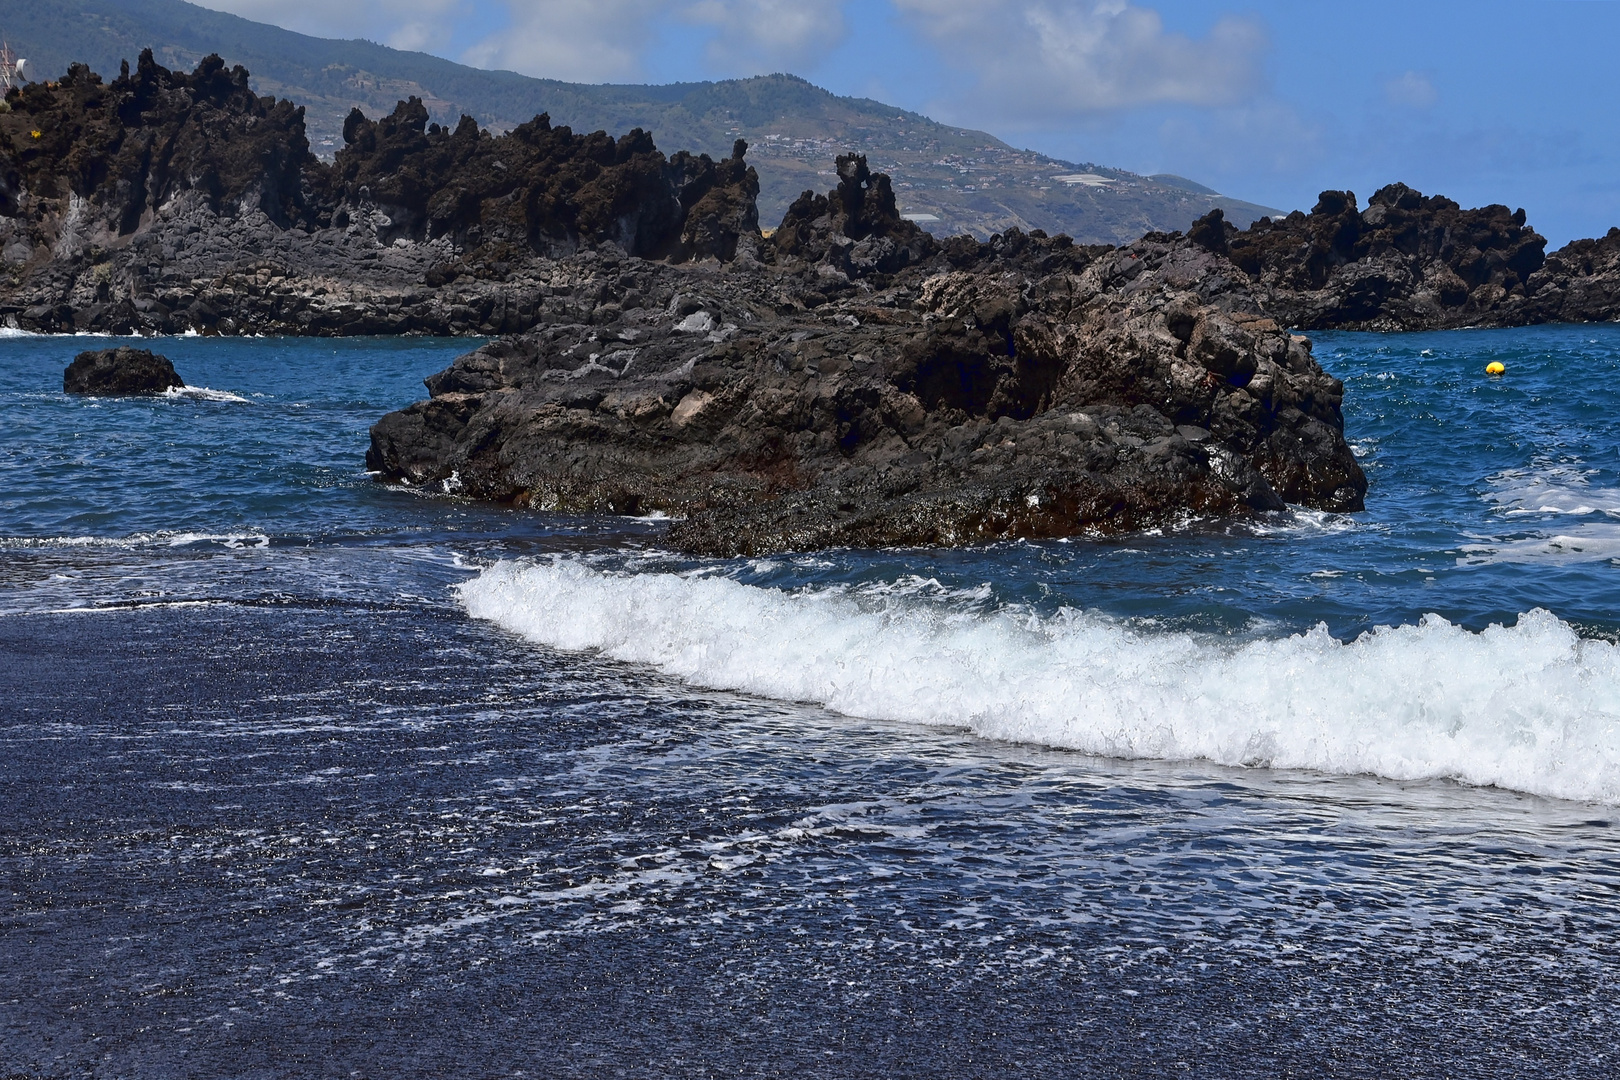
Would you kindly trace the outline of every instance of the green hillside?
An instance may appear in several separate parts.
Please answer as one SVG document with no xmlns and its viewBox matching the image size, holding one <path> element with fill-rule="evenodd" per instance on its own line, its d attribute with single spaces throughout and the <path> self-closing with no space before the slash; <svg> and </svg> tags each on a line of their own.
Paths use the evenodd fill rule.
<svg viewBox="0 0 1620 1080">
<path fill-rule="evenodd" d="M 305 104 L 309 136 L 317 153 L 330 157 L 341 144 L 342 120 L 354 106 L 375 117 L 411 94 L 423 99 L 435 119 L 452 123 L 464 112 L 495 131 L 505 130 L 541 112 L 578 130 L 647 128 L 667 153 L 681 148 L 723 157 L 737 137 L 747 138 L 761 178 L 761 221 L 773 224 L 800 190 L 833 187 L 833 158 L 848 149 L 866 153 L 873 166 L 894 176 L 902 208 L 937 233 L 971 232 L 981 236 L 1012 226 L 1068 233 L 1085 242 L 1120 242 L 1152 229 L 1181 229 L 1216 205 L 1240 225 L 1272 210 L 1219 195 L 1180 177 L 1153 178 L 1015 149 L 984 132 L 945 126 L 926 117 L 872 100 L 837 96 L 791 75 L 655 86 L 575 84 L 480 69 L 364 41 L 315 38 L 174 0 L 8 0 L 0 11 L 0 29 L 37 78 L 53 78 L 77 60 L 108 76 L 148 46 L 165 66 L 189 69 L 211 52 L 252 71 L 256 90 Z"/>
</svg>

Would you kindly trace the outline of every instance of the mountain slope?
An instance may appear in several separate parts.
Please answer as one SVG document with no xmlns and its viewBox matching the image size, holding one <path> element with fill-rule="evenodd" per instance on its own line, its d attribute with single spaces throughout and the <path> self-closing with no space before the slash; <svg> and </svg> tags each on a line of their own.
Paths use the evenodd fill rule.
<svg viewBox="0 0 1620 1080">
<path fill-rule="evenodd" d="M 648 129 L 661 147 L 728 156 L 735 138 L 747 138 L 761 179 L 760 220 L 774 224 L 799 191 L 832 187 L 835 155 L 850 149 L 867 155 L 873 167 L 893 176 L 902 208 L 936 234 L 967 232 L 983 237 L 1011 226 L 1067 233 L 1084 242 L 1124 242 L 1151 230 L 1182 230 L 1215 206 L 1239 227 L 1273 210 L 1216 194 L 1179 176 L 1153 178 L 1015 149 L 985 132 L 952 127 L 870 99 L 839 97 L 790 75 L 658 86 L 574 84 L 480 69 L 362 41 L 315 38 L 174 0 L 7 0 L 0 29 L 38 77 L 54 78 L 77 60 L 110 77 L 148 46 L 168 68 L 189 69 L 210 52 L 249 69 L 255 90 L 304 104 L 310 140 L 316 152 L 328 158 L 342 144 L 343 119 L 354 106 L 374 117 L 388 113 L 400 98 L 420 96 L 436 121 L 452 123 L 465 112 L 493 131 L 504 131 L 541 113 L 581 131 Z"/>
</svg>

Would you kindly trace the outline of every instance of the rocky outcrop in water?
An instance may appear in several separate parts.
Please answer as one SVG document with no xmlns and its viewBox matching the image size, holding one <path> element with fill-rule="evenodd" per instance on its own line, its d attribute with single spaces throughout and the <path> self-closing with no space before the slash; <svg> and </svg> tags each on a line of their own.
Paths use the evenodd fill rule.
<svg viewBox="0 0 1620 1080">
<path fill-rule="evenodd" d="M 1530 279 L 1533 295 L 1539 302 L 1538 315 L 1545 315 L 1545 321 L 1568 322 L 1620 321 L 1620 228 L 1611 228 L 1602 239 L 1578 239 L 1549 255 L 1543 266 Z"/>
<path fill-rule="evenodd" d="M 687 550 L 715 554 L 755 553 L 836 545 L 947 544 L 1113 532 L 1282 508 L 1285 501 L 1338 510 L 1360 509 L 1367 482 L 1342 436 L 1341 385 L 1317 366 L 1306 339 L 1289 334 L 1264 314 L 1229 263 L 1181 237 L 1157 236 L 1116 251 L 1014 233 L 947 253 L 899 228 L 885 180 L 848 161 L 838 191 L 800 201 L 795 233 L 777 243 L 777 262 L 767 270 L 715 267 L 707 272 L 592 254 L 580 275 L 626 283 L 638 306 L 605 303 L 588 318 L 491 343 L 427 380 L 431 398 L 386 417 L 373 428 L 368 465 L 386 477 L 449 492 L 560 510 L 671 514 L 671 540 Z M 856 249 L 875 236 L 884 246 L 865 277 Z"/>
<path fill-rule="evenodd" d="M 161 393 L 171 388 L 181 388 L 185 385 L 168 359 L 149 350 L 126 347 L 80 352 L 64 371 L 63 388 L 65 393 L 104 396 L 148 395 Z"/>
<path fill-rule="evenodd" d="M 1497 205 L 1467 210 L 1443 196 L 1425 196 L 1401 183 L 1379 189 L 1362 211 L 1351 191 L 1324 191 L 1310 214 L 1296 212 L 1281 220 L 1262 219 L 1241 232 L 1226 223 L 1219 209 L 1194 224 L 1187 235 L 1209 251 L 1227 257 L 1260 288 L 1266 310 L 1284 324 L 1305 329 L 1413 330 L 1470 326 L 1507 326 L 1559 321 L 1608 321 L 1620 316 L 1620 269 L 1616 265 L 1616 233 L 1601 241 L 1579 240 L 1547 257 L 1545 239 L 1527 225 L 1525 212 Z"/>
<path fill-rule="evenodd" d="M 310 157 L 298 109 L 248 92 L 245 73 L 209 59 L 190 75 L 164 71 L 147 56 L 109 85 L 78 67 L 62 83 L 14 92 L 0 121 L 1 321 L 28 329 L 291 334 L 442 333 L 506 335 L 428 379 L 430 397 L 376 424 L 367 461 L 382 476 L 434 489 L 561 510 L 670 513 L 672 541 L 691 551 L 728 554 L 847 544 L 947 544 L 1133 530 L 1301 504 L 1340 512 L 1361 508 L 1367 483 L 1343 436 L 1342 389 L 1287 327 L 1405 328 L 1614 317 L 1620 232 L 1544 256 L 1545 242 L 1504 206 L 1468 211 L 1395 184 L 1360 211 L 1351 193 L 1325 193 L 1314 211 L 1237 232 L 1214 213 L 1181 234 L 1151 234 L 1124 248 L 1087 247 L 1037 233 L 937 240 L 899 216 L 890 182 L 855 154 L 837 158 L 838 188 L 800 196 L 768 239 L 757 227 L 757 179 L 740 140 L 727 160 L 660 153 L 644 133 L 578 135 L 541 117 L 497 137 L 470 121 L 442 129 L 412 100 L 377 121 L 354 113 L 332 166 Z"/>
</svg>

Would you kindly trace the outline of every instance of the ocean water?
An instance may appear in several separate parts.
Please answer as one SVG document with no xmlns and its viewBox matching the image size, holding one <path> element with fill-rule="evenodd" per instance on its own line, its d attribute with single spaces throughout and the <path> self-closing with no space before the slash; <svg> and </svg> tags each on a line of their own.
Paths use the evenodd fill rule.
<svg viewBox="0 0 1620 1080">
<path fill-rule="evenodd" d="M 1620 936 L 1620 326 L 1398 335 L 1317 334 L 1317 357 L 1346 383 L 1346 427 L 1372 482 L 1365 514 L 1286 513 L 1123 539 L 712 561 L 672 554 L 656 520 L 548 516 L 383 486 L 362 471 L 367 427 L 470 344 L 427 340 L 172 339 L 158 343 L 193 389 L 155 399 L 68 399 L 60 371 L 89 338 L 0 337 L 0 1076 L 655 1076 L 1613 1076 Z"/>
</svg>

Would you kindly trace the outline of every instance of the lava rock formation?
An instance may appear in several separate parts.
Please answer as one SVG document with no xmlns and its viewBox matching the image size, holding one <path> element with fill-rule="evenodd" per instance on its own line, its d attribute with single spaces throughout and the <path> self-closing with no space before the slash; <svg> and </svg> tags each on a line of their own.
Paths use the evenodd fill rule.
<svg viewBox="0 0 1620 1080">
<path fill-rule="evenodd" d="M 1229 259 L 1259 287 L 1265 309 L 1282 323 L 1302 329 L 1418 330 L 1467 326 L 1510 326 L 1554 322 L 1612 321 L 1620 316 L 1620 229 L 1601 240 L 1577 240 L 1548 257 L 1545 239 L 1527 225 L 1525 212 L 1498 205 L 1466 210 L 1444 196 L 1426 196 L 1401 183 L 1377 190 L 1365 210 L 1359 209 L 1353 191 L 1325 191 L 1309 215 L 1297 211 L 1280 220 L 1261 219 L 1240 233 L 1216 210 L 1195 222 L 1187 235 L 1206 249 Z"/>
<path fill-rule="evenodd" d="M 769 271 L 694 270 L 595 253 L 575 258 L 581 278 L 615 283 L 638 304 L 603 303 L 582 320 L 559 316 L 542 330 L 490 343 L 427 380 L 431 398 L 385 417 L 374 426 L 367 465 L 385 477 L 454 493 L 556 510 L 671 514 L 669 538 L 685 550 L 723 556 L 842 545 L 943 545 L 1135 530 L 1206 516 L 1242 515 L 1295 503 L 1341 511 L 1361 509 L 1367 482 L 1342 435 L 1342 386 L 1315 363 L 1307 339 L 1287 333 L 1262 311 L 1229 263 L 1180 236 L 1153 236 L 1127 248 L 1076 248 L 1067 239 L 1009 233 L 988 244 L 936 245 L 898 217 L 886 179 L 852 157 L 840 160 L 839 190 L 798 201 Z"/>
<path fill-rule="evenodd" d="M 0 113 L 0 323 L 28 330 L 130 333 L 493 334 L 528 329 L 539 319 L 534 297 L 552 288 L 553 258 L 609 244 L 631 255 L 675 261 L 754 258 L 761 242 L 755 202 L 759 184 L 740 140 L 725 161 L 680 152 L 667 160 L 645 132 L 576 134 L 541 117 L 495 137 L 466 117 L 452 130 L 433 124 L 414 97 L 376 122 L 354 112 L 345 127 L 346 144 L 329 166 L 310 154 L 300 107 L 251 93 L 247 71 L 208 56 L 191 75 L 165 70 L 146 52 L 110 84 L 78 64 L 58 84 L 32 83 L 7 95 L 10 112 Z"/>
<path fill-rule="evenodd" d="M 890 181 L 856 154 L 838 157 L 835 190 L 801 195 L 769 237 L 758 228 L 758 179 L 739 140 L 728 159 L 659 152 L 646 132 L 577 134 L 542 117 L 495 137 L 469 119 L 441 128 L 413 98 L 375 121 L 353 112 L 333 164 L 312 157 L 297 106 L 251 93 L 246 72 L 209 57 L 191 74 L 166 71 L 147 54 L 110 84 L 78 65 L 60 82 L 13 90 L 0 125 L 0 324 L 41 331 L 504 335 L 427 380 L 430 398 L 377 422 L 367 462 L 383 477 L 450 492 L 562 510 L 671 513 L 670 539 L 689 551 L 726 554 L 845 544 L 949 544 L 1137 529 L 1301 505 L 1342 512 L 1361 508 L 1367 482 L 1343 436 L 1342 390 L 1290 328 L 1404 329 L 1620 317 L 1620 231 L 1545 255 L 1545 241 L 1504 206 L 1472 210 L 1392 184 L 1361 210 L 1350 192 L 1325 192 L 1314 210 L 1236 231 L 1217 210 L 1182 234 L 1151 234 L 1126 247 L 1083 247 L 1039 232 L 936 239 L 899 215 Z"/>
<path fill-rule="evenodd" d="M 80 352 L 64 371 L 63 388 L 65 393 L 104 396 L 150 395 L 186 386 L 168 359 L 149 350 L 126 347 Z"/>
</svg>

